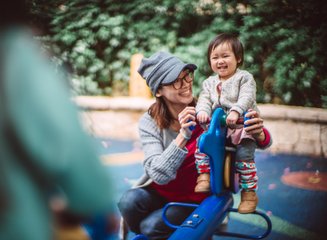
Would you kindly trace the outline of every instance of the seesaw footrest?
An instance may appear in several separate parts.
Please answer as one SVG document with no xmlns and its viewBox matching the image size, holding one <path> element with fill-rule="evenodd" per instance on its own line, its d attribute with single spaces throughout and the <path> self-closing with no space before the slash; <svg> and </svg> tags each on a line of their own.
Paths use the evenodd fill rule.
<svg viewBox="0 0 327 240">
<path fill-rule="evenodd" d="M 250 214 L 262 216 L 261 217 L 267 222 L 267 228 L 265 232 L 261 235 L 252 235 L 237 233 L 230 232 L 220 231 L 215 232 L 215 235 L 223 236 L 240 238 L 249 239 L 262 239 L 268 236 L 270 233 L 272 229 L 272 224 L 270 219 L 264 212 L 257 210 L 254 212 Z M 238 210 L 234 208 L 230 208 L 229 210 L 228 208 L 228 212 L 238 212 Z"/>
</svg>

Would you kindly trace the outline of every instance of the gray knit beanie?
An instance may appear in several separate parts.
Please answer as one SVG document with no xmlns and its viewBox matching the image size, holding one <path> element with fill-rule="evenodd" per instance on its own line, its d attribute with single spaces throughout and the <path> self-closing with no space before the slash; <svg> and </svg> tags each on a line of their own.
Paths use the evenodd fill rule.
<svg viewBox="0 0 327 240">
<path fill-rule="evenodd" d="M 187 64 L 183 62 L 178 58 L 167 52 L 160 51 L 154 54 L 148 58 L 143 58 L 139 68 L 138 73 L 145 79 L 147 84 L 151 90 L 153 95 L 155 95 L 158 89 L 161 84 L 168 84 L 174 82 L 182 71 L 186 68 L 193 70 L 197 69 L 197 66 L 193 64 Z"/>
</svg>

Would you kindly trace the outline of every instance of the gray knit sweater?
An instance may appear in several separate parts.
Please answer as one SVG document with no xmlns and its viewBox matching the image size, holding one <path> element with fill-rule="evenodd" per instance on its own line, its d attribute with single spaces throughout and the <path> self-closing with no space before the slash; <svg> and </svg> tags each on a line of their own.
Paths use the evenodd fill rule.
<svg viewBox="0 0 327 240">
<path fill-rule="evenodd" d="M 205 111 L 211 117 L 213 110 L 218 107 L 222 107 L 225 111 L 235 110 L 241 115 L 250 108 L 258 111 L 256 104 L 256 84 L 252 74 L 244 70 L 237 69 L 235 73 L 232 77 L 225 81 L 221 81 L 218 76 L 212 76 L 208 78 L 203 82 L 201 91 L 196 108 L 196 112 Z M 217 87 L 220 82 L 222 82 L 222 88 L 220 96 L 218 95 Z"/>
<path fill-rule="evenodd" d="M 179 132 L 175 132 L 169 129 L 160 130 L 156 123 L 148 113 L 144 113 L 139 122 L 139 132 L 145 157 L 143 164 L 145 173 L 140 180 L 136 184 L 138 187 L 150 184 L 153 181 L 158 184 L 162 185 L 167 183 L 176 178 L 177 171 L 183 162 L 188 152 L 186 148 L 180 149 L 175 143 L 175 139 Z"/>
</svg>

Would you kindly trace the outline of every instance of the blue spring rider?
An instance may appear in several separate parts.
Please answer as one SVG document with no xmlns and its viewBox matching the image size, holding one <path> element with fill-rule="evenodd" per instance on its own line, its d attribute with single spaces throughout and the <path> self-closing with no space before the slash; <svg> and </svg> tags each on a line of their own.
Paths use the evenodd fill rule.
<svg viewBox="0 0 327 240">
<path fill-rule="evenodd" d="M 200 204 L 192 204 L 172 202 L 167 204 L 164 208 L 163 213 L 163 218 L 166 224 L 171 228 L 176 229 L 173 234 L 169 237 L 169 240 L 179 240 L 183 239 L 194 240 L 206 240 L 215 235 L 220 236 L 226 236 L 249 239 L 262 239 L 266 237 L 270 234 L 272 226 L 270 219 L 265 213 L 257 210 L 253 213 L 262 217 L 267 222 L 267 230 L 261 235 L 249 235 L 238 233 L 217 231 L 218 226 L 221 224 L 229 212 L 237 212 L 237 209 L 232 208 L 233 204 L 233 200 L 232 193 L 236 193 L 239 191 L 238 186 L 238 176 L 235 171 L 234 162 L 234 152 L 229 149 L 225 149 L 225 142 L 227 130 L 225 121 L 226 115 L 223 110 L 219 108 L 213 114 L 211 122 L 208 131 L 201 136 L 199 142 L 200 151 L 207 154 L 210 158 L 211 174 L 211 189 L 212 195 L 208 197 Z M 181 206 L 194 209 L 191 215 L 180 225 L 172 225 L 166 217 L 166 213 L 170 206 Z M 143 235 L 137 235 L 132 240 L 147 240 L 147 237 Z"/>
</svg>

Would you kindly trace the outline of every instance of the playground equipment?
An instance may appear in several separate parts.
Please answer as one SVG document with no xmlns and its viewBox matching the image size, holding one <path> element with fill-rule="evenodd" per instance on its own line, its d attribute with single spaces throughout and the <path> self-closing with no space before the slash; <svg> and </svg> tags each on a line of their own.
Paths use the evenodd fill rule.
<svg viewBox="0 0 327 240">
<path fill-rule="evenodd" d="M 232 193 L 236 193 L 239 191 L 238 186 L 238 177 L 235 171 L 234 162 L 234 155 L 235 150 L 229 148 L 225 148 L 225 142 L 227 130 L 225 121 L 227 116 L 222 109 L 216 109 L 213 115 L 208 131 L 201 136 L 199 142 L 200 151 L 207 154 L 210 158 L 211 173 L 210 175 L 212 195 L 208 197 L 200 204 L 192 204 L 172 202 L 167 204 L 164 208 L 163 213 L 163 218 L 166 224 L 171 228 L 176 229 L 173 234 L 169 237 L 169 240 L 179 240 L 183 239 L 194 240 L 206 240 L 215 235 L 220 236 L 227 236 L 248 239 L 262 239 L 266 237 L 270 234 L 272 226 L 270 219 L 265 213 L 257 210 L 251 214 L 259 215 L 267 222 L 267 230 L 262 235 L 250 235 L 238 233 L 217 231 L 218 227 L 230 212 L 237 212 L 237 209 L 232 208 L 233 204 L 233 198 Z M 170 223 L 166 216 L 167 210 L 173 206 L 180 206 L 194 209 L 191 215 L 180 225 L 174 225 Z M 147 237 L 143 235 L 138 235 L 132 240 L 147 240 Z"/>
</svg>

